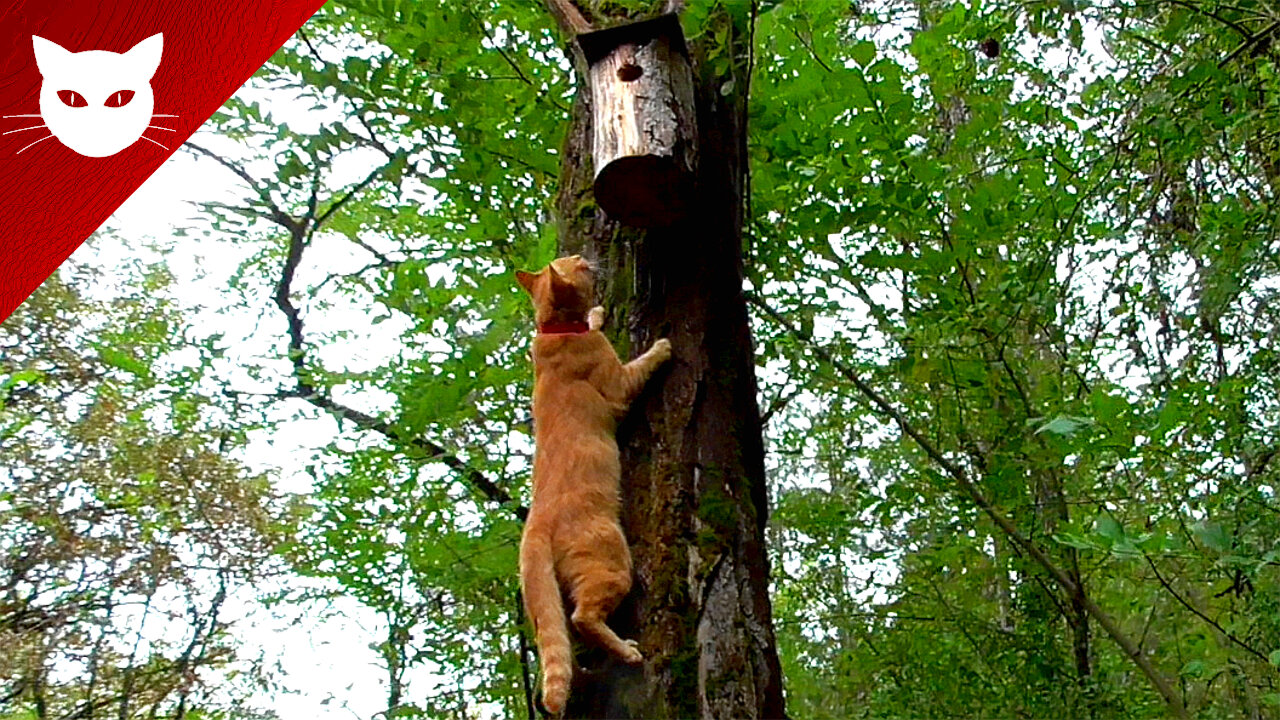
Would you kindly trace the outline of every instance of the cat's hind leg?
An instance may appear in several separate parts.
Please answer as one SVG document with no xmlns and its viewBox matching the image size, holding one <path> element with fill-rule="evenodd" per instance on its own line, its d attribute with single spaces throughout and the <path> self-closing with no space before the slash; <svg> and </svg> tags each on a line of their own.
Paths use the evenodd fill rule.
<svg viewBox="0 0 1280 720">
<path fill-rule="evenodd" d="M 569 573 L 574 610 L 571 621 L 582 637 L 603 647 L 626 663 L 639 663 L 643 658 L 634 641 L 621 638 L 604 622 L 627 595 L 632 583 L 629 551 L 620 528 L 615 527 L 608 534 L 609 538 L 595 547 L 591 557 L 580 557 L 574 569 Z"/>
<path fill-rule="evenodd" d="M 575 609 L 571 619 L 580 634 L 606 649 L 626 663 L 632 664 L 641 662 L 643 657 L 637 647 L 636 641 L 622 639 L 604 621 L 627 594 L 631 583 L 629 574 L 610 573 L 606 575 L 595 575 L 581 586 L 576 594 Z"/>
</svg>

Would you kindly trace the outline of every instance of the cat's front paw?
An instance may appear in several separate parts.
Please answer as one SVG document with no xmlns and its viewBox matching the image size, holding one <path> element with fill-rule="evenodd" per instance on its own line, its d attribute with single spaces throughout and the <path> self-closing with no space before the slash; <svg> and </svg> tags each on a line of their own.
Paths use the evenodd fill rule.
<svg viewBox="0 0 1280 720">
<path fill-rule="evenodd" d="M 588 324 L 589 330 L 593 331 L 600 330 L 603 326 L 605 318 L 605 309 L 601 306 L 596 306 L 589 311 L 588 316 Z"/>
<path fill-rule="evenodd" d="M 672 347 L 670 341 L 663 337 L 655 342 L 650 351 L 655 359 L 660 363 L 668 361 L 672 355 Z"/>
<path fill-rule="evenodd" d="M 638 641 L 629 639 L 622 641 L 626 647 L 620 655 L 620 659 L 627 664 L 637 664 L 643 661 L 643 656 L 638 649 Z"/>
</svg>

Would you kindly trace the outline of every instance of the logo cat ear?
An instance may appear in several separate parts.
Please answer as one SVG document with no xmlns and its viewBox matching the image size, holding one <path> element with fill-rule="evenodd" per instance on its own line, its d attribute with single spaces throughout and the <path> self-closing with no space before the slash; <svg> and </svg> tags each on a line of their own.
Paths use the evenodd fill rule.
<svg viewBox="0 0 1280 720">
<path fill-rule="evenodd" d="M 46 76 L 62 67 L 73 54 L 58 44 L 33 34 L 32 39 L 34 53 L 38 69 L 42 76 Z"/>
<path fill-rule="evenodd" d="M 133 66 L 138 75 L 150 79 L 154 74 L 161 60 L 163 45 L 163 33 L 158 33 L 141 41 L 128 51 L 124 55 Z"/>
</svg>

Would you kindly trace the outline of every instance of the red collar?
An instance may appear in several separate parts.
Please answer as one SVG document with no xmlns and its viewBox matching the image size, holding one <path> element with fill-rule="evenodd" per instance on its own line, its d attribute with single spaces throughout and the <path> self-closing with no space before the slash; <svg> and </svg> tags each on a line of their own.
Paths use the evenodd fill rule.
<svg viewBox="0 0 1280 720">
<path fill-rule="evenodd" d="M 574 322 L 551 322 L 539 324 L 537 329 L 539 334 L 544 335 L 579 334 L 587 333 L 590 330 L 588 324 L 584 321 L 576 321 Z"/>
</svg>

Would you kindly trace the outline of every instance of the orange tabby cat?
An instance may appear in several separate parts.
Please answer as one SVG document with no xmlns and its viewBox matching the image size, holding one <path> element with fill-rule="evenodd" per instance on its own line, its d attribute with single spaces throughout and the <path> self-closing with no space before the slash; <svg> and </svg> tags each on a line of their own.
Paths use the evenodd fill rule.
<svg viewBox="0 0 1280 720">
<path fill-rule="evenodd" d="M 573 659 L 561 590 L 574 605 L 572 621 L 582 637 L 598 643 L 629 664 L 643 660 L 634 640 L 621 640 L 604 621 L 631 589 L 631 556 L 619 522 L 620 457 L 614 434 L 616 425 L 654 370 L 671 357 L 670 341 L 661 338 L 642 356 L 624 365 L 600 329 L 604 319 L 603 307 L 589 309 L 593 286 L 592 268 L 579 256 L 556 259 L 539 273 L 517 272 L 517 280 L 532 296 L 538 327 L 532 350 L 535 373 L 533 408 L 536 448 L 533 472 L 533 500 L 523 534 L 520 557 L 521 583 L 526 612 L 533 622 L 543 670 L 543 704 L 550 713 L 559 714 L 567 702 Z"/>
</svg>

